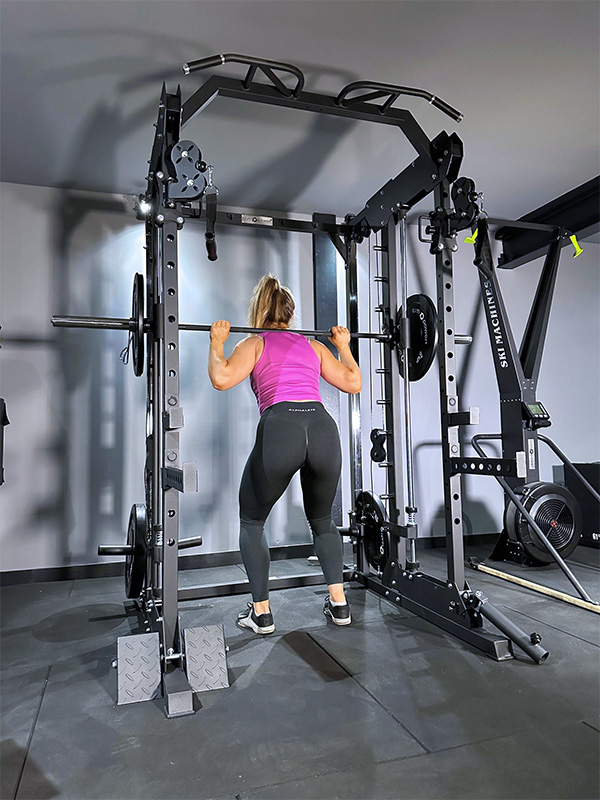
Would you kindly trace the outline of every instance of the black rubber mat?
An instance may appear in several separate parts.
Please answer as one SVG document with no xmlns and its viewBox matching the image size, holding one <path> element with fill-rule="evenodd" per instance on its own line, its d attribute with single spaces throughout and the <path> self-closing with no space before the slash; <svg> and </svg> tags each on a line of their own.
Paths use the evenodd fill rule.
<svg viewBox="0 0 600 800">
<path fill-rule="evenodd" d="M 347 587 L 354 624 L 338 628 L 321 613 L 327 587 L 316 586 L 272 592 L 271 600 L 277 632 L 264 639 L 238 627 L 234 620 L 249 598 L 240 596 L 182 602 L 181 626 L 224 624 L 231 688 L 198 695 L 196 715 L 167 720 L 162 700 L 116 707 L 116 672 L 110 667 L 116 651 L 116 637 L 136 630 L 137 618 L 120 593 L 121 579 L 98 579 L 3 588 L 2 639 L 3 797 L 25 799 L 60 797 L 128 800 L 172 797 L 219 800 L 360 798 L 364 800 L 446 798 L 450 800 L 540 798 L 587 800 L 598 797 L 600 706 L 598 617 L 590 612 L 547 599 L 482 574 L 468 572 L 469 579 L 524 630 L 540 632 L 551 657 L 538 667 L 523 654 L 499 664 L 419 618 L 356 585 Z M 186 585 L 239 580 L 244 571 L 237 565 L 185 575 Z M 445 571 L 444 552 L 424 550 L 423 559 L 430 571 Z M 310 571 L 305 558 L 287 566 L 288 574 Z M 285 562 L 278 562 L 276 574 L 284 574 Z"/>
</svg>

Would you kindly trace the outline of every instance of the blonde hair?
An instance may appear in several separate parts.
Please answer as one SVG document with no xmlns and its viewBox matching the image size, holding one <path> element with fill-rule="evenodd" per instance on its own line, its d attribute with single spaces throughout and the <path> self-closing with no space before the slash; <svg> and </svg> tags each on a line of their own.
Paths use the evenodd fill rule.
<svg viewBox="0 0 600 800">
<path fill-rule="evenodd" d="M 248 317 L 250 326 L 257 328 L 280 327 L 288 326 L 293 318 L 295 310 L 295 302 L 292 294 L 288 288 L 281 285 L 280 281 L 270 273 L 263 276 L 255 287 L 250 303 Z"/>
</svg>

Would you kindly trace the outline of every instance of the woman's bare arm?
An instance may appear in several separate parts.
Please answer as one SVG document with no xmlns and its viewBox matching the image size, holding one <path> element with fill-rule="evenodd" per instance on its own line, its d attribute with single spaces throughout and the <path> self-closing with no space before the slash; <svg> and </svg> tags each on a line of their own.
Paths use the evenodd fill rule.
<svg viewBox="0 0 600 800">
<path fill-rule="evenodd" d="M 321 361 L 321 375 L 325 381 L 342 391 L 352 394 L 360 392 L 362 383 L 360 369 L 353 357 L 349 346 L 350 334 L 348 330 L 341 326 L 334 326 L 330 340 L 338 350 L 339 360 L 335 358 L 328 348 L 320 343 L 313 340 L 311 344 Z"/>
<path fill-rule="evenodd" d="M 250 337 L 238 343 L 235 347 L 230 357 L 226 358 L 224 352 L 224 343 L 229 335 L 230 323 L 220 319 L 211 326 L 208 371 L 212 386 L 221 391 L 229 389 L 239 384 L 249 376 L 262 352 L 263 343 L 260 337 Z"/>
</svg>

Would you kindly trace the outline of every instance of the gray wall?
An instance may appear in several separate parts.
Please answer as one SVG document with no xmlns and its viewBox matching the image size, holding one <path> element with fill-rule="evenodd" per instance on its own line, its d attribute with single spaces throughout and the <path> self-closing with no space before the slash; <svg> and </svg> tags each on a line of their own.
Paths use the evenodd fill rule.
<svg viewBox="0 0 600 800">
<path fill-rule="evenodd" d="M 1 292 L 4 347 L 0 354 L 0 392 L 7 400 L 11 424 L 7 429 L 0 537 L 3 571 L 95 562 L 98 542 L 122 542 L 130 504 L 143 500 L 144 382 L 119 363 L 118 354 L 126 342 L 124 333 L 52 329 L 48 319 L 54 313 L 129 316 L 132 274 L 143 269 L 143 225 L 133 218 L 130 199 L 93 193 L 75 195 L 59 190 L 2 183 Z M 182 499 L 182 536 L 204 535 L 203 553 L 237 548 L 237 488 L 245 460 L 252 444 L 258 413 L 248 382 L 224 394 L 213 390 L 206 377 L 207 336 L 181 332 L 182 401 L 186 424 L 182 436 L 182 458 L 199 463 L 200 492 Z M 563 254 L 538 393 L 553 416 L 552 437 L 576 461 L 598 460 L 600 439 L 597 403 L 599 393 L 598 244 L 587 243 L 583 256 L 572 262 L 568 249 Z M 312 328 L 311 241 L 306 235 L 232 229 L 219 232 L 219 260 L 213 265 L 206 261 L 202 230 L 188 222 L 181 237 L 181 319 L 206 322 L 220 316 L 243 322 L 252 285 L 266 269 L 275 272 L 292 288 L 298 301 L 298 324 Z M 463 407 L 481 407 L 481 432 L 499 430 L 498 396 L 470 246 L 462 245 L 456 259 L 456 330 L 476 335 L 474 345 L 457 349 L 458 373 Z M 421 536 L 443 533 L 438 378 L 435 367 L 413 388 L 416 483 Z M 467 531 L 492 532 L 501 527 L 502 497 L 499 488 L 483 477 L 465 480 Z M 369 362 L 378 367 L 378 346 L 362 341 L 365 486 L 383 492 L 383 470 L 370 466 L 368 432 L 380 422 L 378 385 L 368 382 Z M 272 545 L 309 541 L 297 480 L 272 513 L 267 534 Z M 517 337 L 523 329 L 541 261 L 500 275 Z M 435 295 L 433 260 L 411 226 L 409 245 L 409 291 Z M 377 304 L 375 287 L 368 296 L 369 249 L 363 244 L 359 252 L 361 329 L 376 328 L 377 318 L 368 309 Z M 343 507 L 348 510 L 347 408 L 342 402 L 342 441 L 344 446 Z M 543 475 L 550 480 L 552 459 L 542 450 Z M 338 302 L 341 316 L 345 305 L 341 287 Z"/>
</svg>

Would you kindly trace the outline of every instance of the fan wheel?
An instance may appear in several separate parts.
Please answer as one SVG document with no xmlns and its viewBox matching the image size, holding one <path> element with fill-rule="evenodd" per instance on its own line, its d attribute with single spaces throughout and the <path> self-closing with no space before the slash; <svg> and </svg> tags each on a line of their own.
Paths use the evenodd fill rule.
<svg viewBox="0 0 600 800">
<path fill-rule="evenodd" d="M 563 558 L 568 557 L 578 545 L 581 537 L 582 518 L 580 506 L 572 493 L 564 487 L 557 484 L 545 482 L 536 482 L 522 486 L 518 491 L 522 504 L 551 544 Z M 509 500 L 505 511 L 504 524 L 509 539 L 520 544 L 528 558 L 538 564 L 543 565 L 554 562 L 554 558 L 538 535 L 512 500 Z"/>
</svg>

